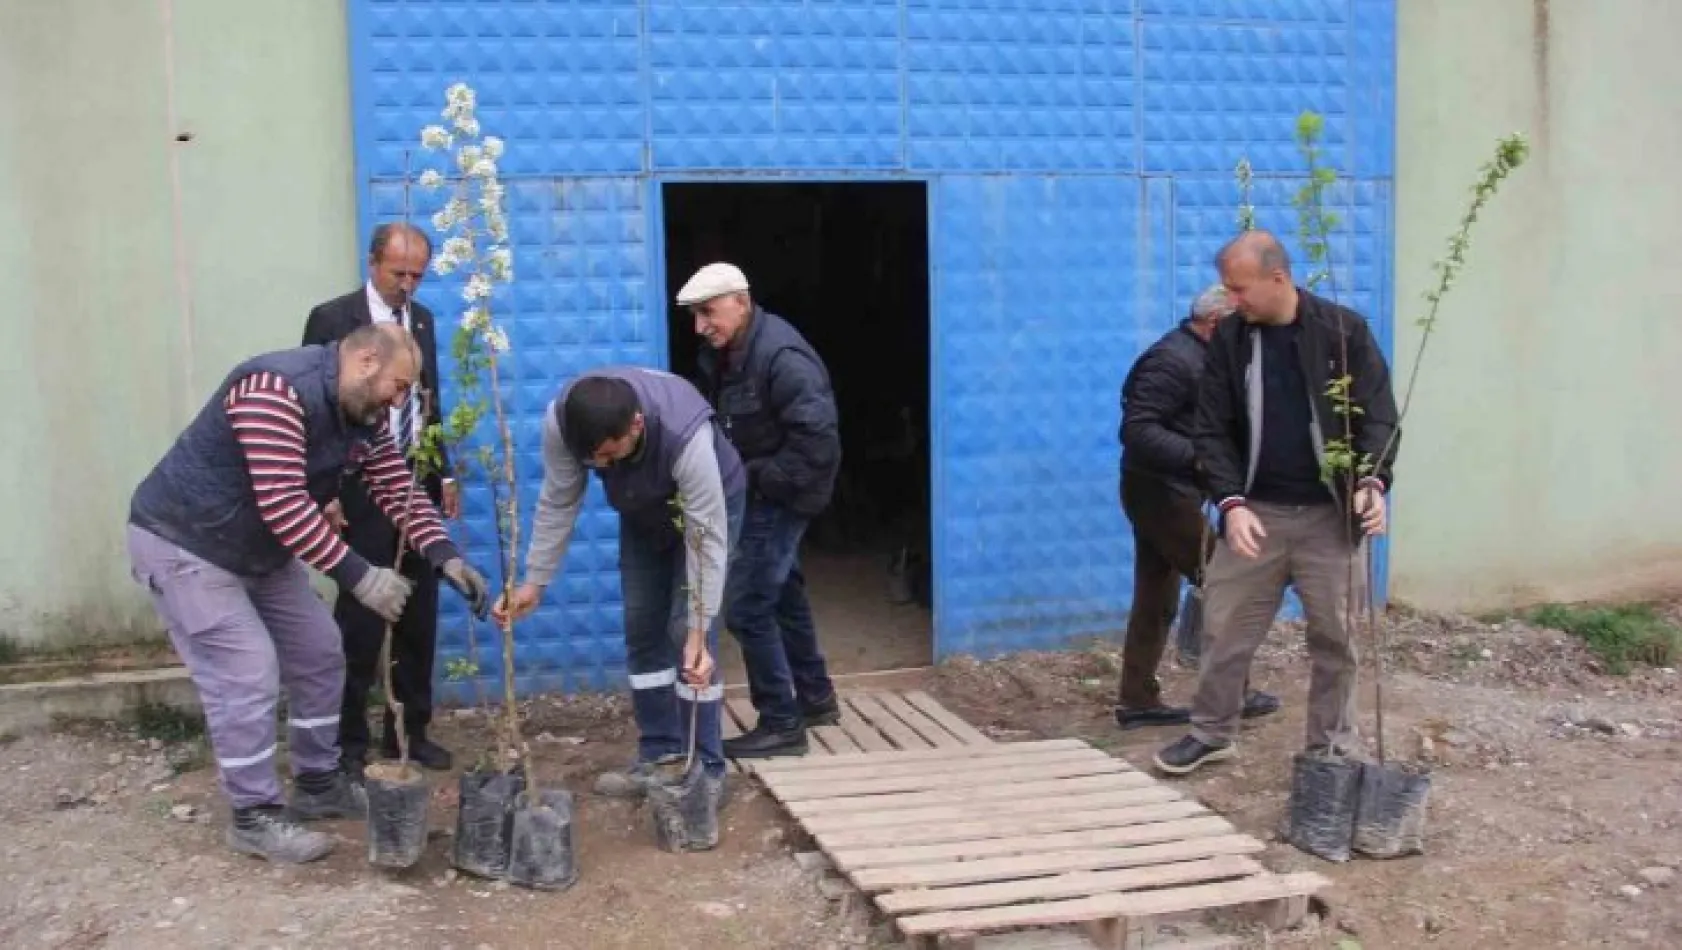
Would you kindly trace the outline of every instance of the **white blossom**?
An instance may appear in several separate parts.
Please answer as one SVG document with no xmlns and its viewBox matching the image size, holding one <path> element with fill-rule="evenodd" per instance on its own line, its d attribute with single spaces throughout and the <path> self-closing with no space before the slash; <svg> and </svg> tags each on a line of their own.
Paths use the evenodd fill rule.
<svg viewBox="0 0 1682 950">
<path fill-rule="evenodd" d="M 468 237 L 456 236 L 448 239 L 444 244 L 434 263 L 434 270 L 441 275 L 447 275 L 457 268 L 470 262 L 474 258 L 475 249 L 472 241 Z"/>
<path fill-rule="evenodd" d="M 471 331 L 476 331 L 489 324 L 489 312 L 482 307 L 475 308 L 464 311 L 460 319 L 461 328 Z"/>
<path fill-rule="evenodd" d="M 479 205 L 482 210 L 488 214 L 501 212 L 505 190 L 503 185 L 492 177 L 482 183 Z"/>
<path fill-rule="evenodd" d="M 492 286 L 488 278 L 484 274 L 475 273 L 469 279 L 462 292 L 463 298 L 471 304 L 477 304 L 482 300 L 486 300 L 492 296 Z"/>
<path fill-rule="evenodd" d="M 443 176 L 437 170 L 429 169 L 421 174 L 418 179 L 418 184 L 422 187 L 430 190 L 440 187 L 444 181 Z"/>
<path fill-rule="evenodd" d="M 445 207 L 434 215 L 432 219 L 435 230 L 442 232 L 448 231 L 457 224 L 469 219 L 471 211 L 465 201 L 459 197 L 452 197 Z"/>
<path fill-rule="evenodd" d="M 454 124 L 456 129 L 464 136 L 468 138 L 477 138 L 480 133 L 480 124 L 476 118 L 468 117 L 456 119 Z"/>
<path fill-rule="evenodd" d="M 487 267 L 493 280 L 506 283 L 511 281 L 513 276 L 513 261 L 511 249 L 505 247 L 495 247 L 487 254 L 486 261 Z"/>
<path fill-rule="evenodd" d="M 458 167 L 461 172 L 468 173 L 483 156 L 483 151 L 479 146 L 467 145 L 457 150 L 456 157 Z"/>
<path fill-rule="evenodd" d="M 459 123 L 463 119 L 471 119 L 476 106 L 476 95 L 472 89 L 464 83 L 456 83 L 446 90 L 447 105 L 441 114 L 445 118 L 455 120 Z"/>
<path fill-rule="evenodd" d="M 505 143 L 501 138 L 494 136 L 488 136 L 482 141 L 486 156 L 493 160 L 500 159 L 504 153 L 505 149 Z"/>
<path fill-rule="evenodd" d="M 468 172 L 469 176 L 487 179 L 495 178 L 497 172 L 497 164 L 489 158 L 481 158 L 472 165 Z"/>
<path fill-rule="evenodd" d="M 430 150 L 447 149 L 451 147 L 454 138 L 446 129 L 438 125 L 429 125 L 422 130 L 421 139 L 424 148 Z"/>
<path fill-rule="evenodd" d="M 485 221 L 487 230 L 492 240 L 497 243 L 507 243 L 509 234 L 506 219 L 499 209 L 485 208 Z"/>
<path fill-rule="evenodd" d="M 494 352 L 500 354 L 509 351 L 509 341 L 505 331 L 500 327 L 491 326 L 485 329 L 483 334 L 486 345 Z"/>
</svg>

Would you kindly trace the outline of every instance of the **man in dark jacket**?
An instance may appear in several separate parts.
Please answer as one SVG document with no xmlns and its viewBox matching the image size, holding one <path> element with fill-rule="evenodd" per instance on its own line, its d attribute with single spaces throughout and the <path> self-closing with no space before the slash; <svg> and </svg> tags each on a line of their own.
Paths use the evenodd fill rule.
<svg viewBox="0 0 1682 950">
<path fill-rule="evenodd" d="M 1202 566 L 1214 541 L 1202 508 L 1191 435 L 1199 379 L 1203 374 L 1207 343 L 1219 322 L 1231 312 L 1224 289 L 1216 284 L 1197 297 L 1190 316 L 1145 351 L 1129 371 L 1122 388 L 1120 499 L 1134 536 L 1134 588 L 1124 646 L 1116 720 L 1122 729 L 1187 722 L 1189 709 L 1163 704 L 1156 672 L 1165 647 L 1182 576 L 1195 586 L 1202 582 Z M 1244 715 L 1251 718 L 1277 711 L 1279 700 L 1265 693 L 1247 692 Z"/>
<path fill-rule="evenodd" d="M 429 263 L 431 244 L 425 233 L 408 224 L 382 224 L 373 231 L 368 261 L 369 278 L 362 288 L 312 308 L 302 338 L 306 346 L 338 341 L 362 326 L 394 324 L 409 330 L 422 356 L 417 387 L 428 395 L 424 401 L 416 392 L 389 413 L 388 423 L 398 452 L 406 457 L 425 426 L 442 422 L 434 315 L 414 297 Z M 402 703 L 410 759 L 427 768 L 449 770 L 452 756 L 428 736 L 432 707 L 432 685 L 436 648 L 438 582 L 419 552 L 409 551 L 397 569 L 414 586 L 406 608 L 393 627 L 392 676 L 395 698 Z M 370 743 L 366 711 L 370 689 L 378 678 L 377 665 L 386 623 L 353 598 L 340 596 L 333 610 L 344 640 L 346 674 L 339 742 L 346 769 L 353 775 L 361 775 Z M 338 512 L 346 522 L 345 539 L 357 553 L 374 565 L 393 566 L 397 536 L 393 525 L 373 501 L 361 478 L 349 477 L 340 489 Z M 459 498 L 454 480 L 433 473 L 421 481 L 426 496 L 448 519 L 457 517 Z M 380 752 L 392 759 L 398 754 L 392 714 L 387 708 Z"/>
<path fill-rule="evenodd" d="M 677 304 L 692 309 L 697 334 L 708 344 L 699 357 L 700 388 L 717 411 L 724 433 L 740 453 L 749 472 L 749 499 L 741 540 L 730 567 L 726 593 L 727 623 L 741 645 L 758 722 L 748 733 L 725 742 L 726 755 L 736 758 L 805 754 L 807 726 L 838 722 L 840 710 L 818 641 L 799 561 L 799 546 L 809 521 L 829 504 L 841 459 L 836 406 L 826 366 L 801 334 L 781 318 L 754 305 L 745 276 L 734 265 L 719 263 L 702 268 L 677 294 Z"/>
<path fill-rule="evenodd" d="M 1192 733 L 1158 752 L 1154 762 L 1164 773 L 1183 774 L 1233 753 L 1232 738 L 1243 704 L 1244 678 L 1290 584 L 1296 588 L 1307 616 L 1306 642 L 1313 666 L 1305 742 L 1313 751 L 1353 752 L 1358 742 L 1355 719 L 1356 651 L 1351 638 L 1355 605 L 1364 600 L 1364 573 L 1354 561 L 1366 536 L 1383 533 L 1399 424 L 1388 365 L 1362 316 L 1294 285 L 1283 245 L 1267 231 L 1249 231 L 1229 243 L 1216 258 L 1224 286 L 1243 319 L 1224 322 L 1212 336 L 1193 434 L 1206 485 L 1222 516 L 1222 536 L 1208 567 L 1206 616 L 1210 634 L 1192 712 Z M 1355 470 L 1338 473 L 1331 464 L 1352 451 Z M 1348 407 L 1332 395 L 1346 386 Z"/>
</svg>

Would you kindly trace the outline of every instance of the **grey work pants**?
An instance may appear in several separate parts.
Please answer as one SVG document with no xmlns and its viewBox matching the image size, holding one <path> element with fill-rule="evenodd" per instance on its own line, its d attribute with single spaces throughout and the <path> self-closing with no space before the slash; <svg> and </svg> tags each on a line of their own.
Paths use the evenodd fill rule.
<svg viewBox="0 0 1682 950">
<path fill-rule="evenodd" d="M 1256 559 L 1241 557 L 1220 541 L 1208 566 L 1204 590 L 1206 638 L 1192 714 L 1192 734 L 1207 745 L 1230 743 L 1241 718 L 1246 680 L 1254 655 L 1268 633 L 1289 584 L 1296 588 L 1307 618 L 1306 642 L 1312 666 L 1306 733 L 1306 746 L 1356 750 L 1358 739 L 1355 711 L 1357 653 L 1352 637 L 1356 605 L 1364 603 L 1365 578 L 1349 536 L 1349 527 L 1339 505 L 1330 504 L 1298 506 L 1252 502 L 1249 506 L 1267 532 Z"/>
<path fill-rule="evenodd" d="M 271 574 L 253 577 L 230 573 L 149 532 L 129 526 L 128 543 L 133 575 L 146 589 L 199 693 L 224 792 L 234 808 L 283 803 L 282 792 L 273 761 L 277 746 L 276 711 L 281 681 L 288 691 L 290 763 L 293 775 L 331 770 L 338 764 L 337 736 L 345 665 L 339 633 L 330 610 L 312 590 L 306 568 L 297 560 Z"/>
</svg>

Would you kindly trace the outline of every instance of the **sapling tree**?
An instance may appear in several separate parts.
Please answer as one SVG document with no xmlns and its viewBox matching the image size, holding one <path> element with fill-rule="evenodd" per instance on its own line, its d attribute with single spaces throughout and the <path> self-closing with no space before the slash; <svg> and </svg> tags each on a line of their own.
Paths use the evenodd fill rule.
<svg viewBox="0 0 1682 950">
<path fill-rule="evenodd" d="M 502 392 L 500 362 L 509 351 L 509 336 L 491 313 L 497 286 L 512 283 L 514 272 L 505 202 L 507 193 L 499 178 L 498 163 L 506 149 L 502 139 L 482 134 L 474 89 L 459 82 L 446 90 L 445 124 L 427 126 L 420 134 L 424 149 L 449 156 L 444 169 L 430 168 L 419 174 L 418 185 L 430 190 L 447 189 L 447 201 L 432 217 L 432 225 L 443 241 L 431 267 L 440 276 L 460 275 L 465 306 L 453 336 L 455 399 L 443 426 L 429 426 L 415 452 L 417 463 L 437 468 L 441 462 L 440 444 L 452 444 L 459 476 L 475 470 L 486 480 L 491 497 L 503 597 L 509 600 L 516 580 L 519 520 L 514 440 Z M 512 617 L 500 624 L 503 705 L 497 735 L 499 762 L 527 761 L 527 791 L 536 801 L 536 788 L 529 769 L 529 751 L 520 735 L 515 687 L 515 645 Z M 479 674 L 476 634 L 470 617 L 470 656 L 447 663 L 446 675 L 477 681 Z M 477 438 L 477 429 L 487 417 L 495 425 L 491 439 Z"/>
</svg>

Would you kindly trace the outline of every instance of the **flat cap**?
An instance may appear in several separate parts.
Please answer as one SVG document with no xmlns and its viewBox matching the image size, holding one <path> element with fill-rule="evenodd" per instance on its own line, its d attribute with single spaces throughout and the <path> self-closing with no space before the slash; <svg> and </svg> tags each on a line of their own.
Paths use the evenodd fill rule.
<svg viewBox="0 0 1682 950">
<path fill-rule="evenodd" d="M 728 294 L 749 291 L 749 284 L 743 272 L 733 265 L 723 262 L 710 264 L 697 271 L 679 291 L 675 302 L 680 306 L 690 306 Z"/>
</svg>

